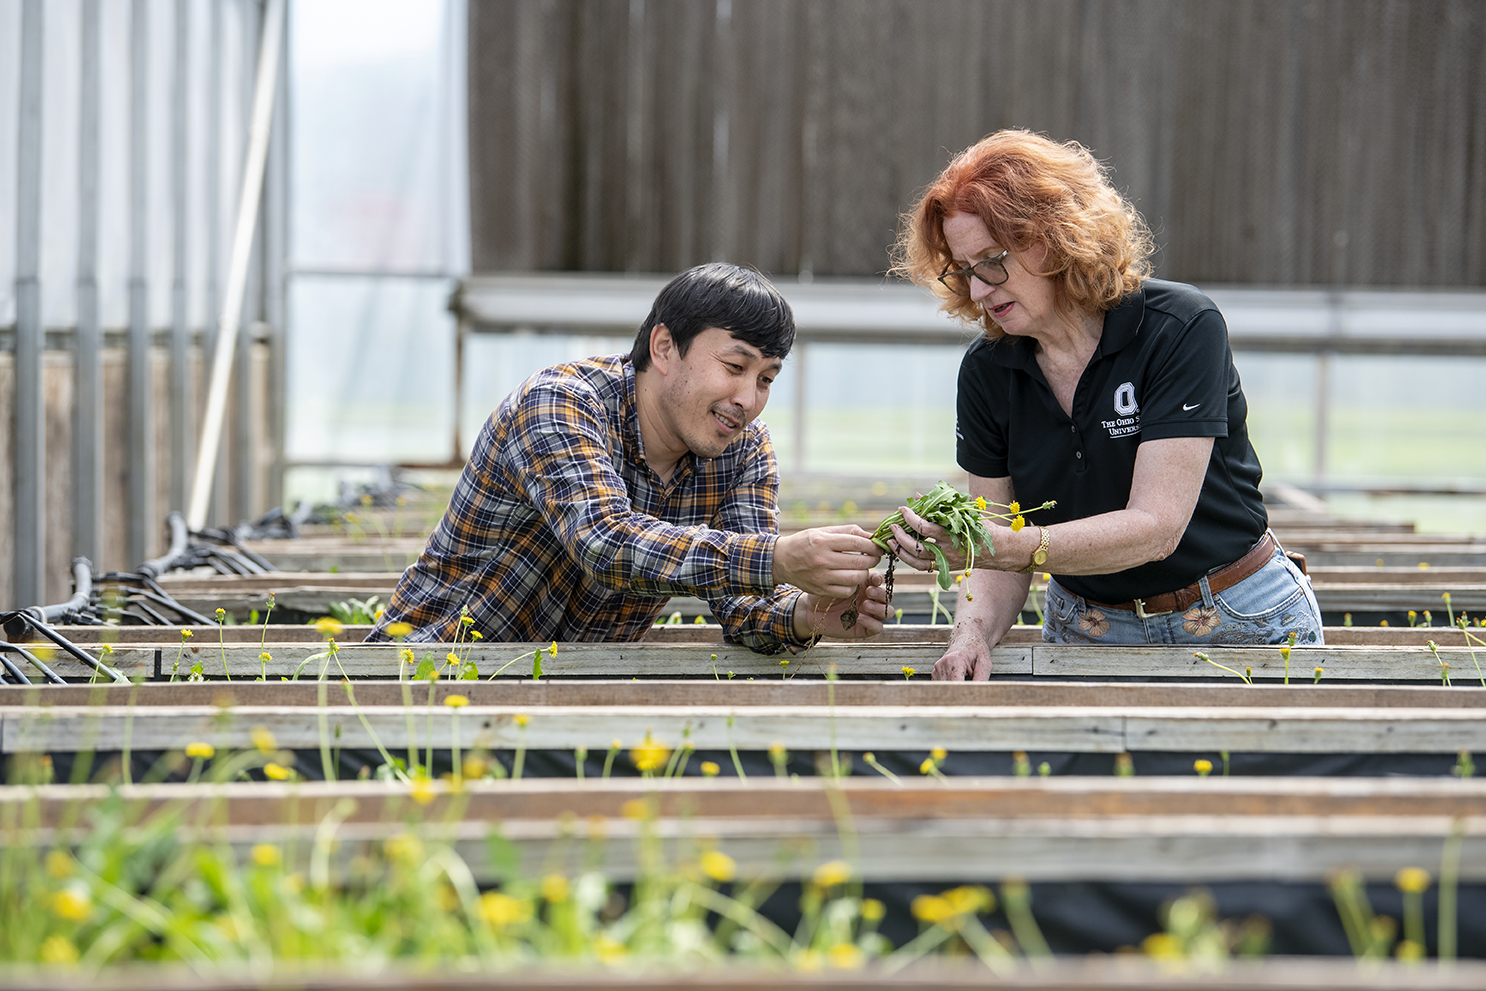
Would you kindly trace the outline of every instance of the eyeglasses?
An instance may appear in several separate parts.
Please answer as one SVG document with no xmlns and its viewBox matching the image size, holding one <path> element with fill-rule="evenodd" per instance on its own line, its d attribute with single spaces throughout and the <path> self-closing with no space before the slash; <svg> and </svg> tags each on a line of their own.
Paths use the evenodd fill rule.
<svg viewBox="0 0 1486 991">
<path fill-rule="evenodd" d="M 988 286 L 998 286 L 1004 284 L 1009 277 L 1005 264 L 1005 260 L 1010 252 L 1008 248 L 995 256 L 978 261 L 966 268 L 952 271 L 947 264 L 945 270 L 938 276 L 938 280 L 956 295 L 969 297 L 970 293 L 968 278 L 972 275 Z"/>
</svg>

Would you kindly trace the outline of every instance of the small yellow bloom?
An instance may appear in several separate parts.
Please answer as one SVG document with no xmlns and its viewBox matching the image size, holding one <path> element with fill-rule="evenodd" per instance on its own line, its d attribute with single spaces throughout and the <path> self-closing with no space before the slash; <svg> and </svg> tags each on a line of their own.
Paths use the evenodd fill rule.
<svg viewBox="0 0 1486 991">
<path fill-rule="evenodd" d="M 645 740 L 638 746 L 631 750 L 630 755 L 636 769 L 643 772 L 664 768 L 671 755 L 671 749 L 663 743 L 656 741 L 647 733 Z"/>
<path fill-rule="evenodd" d="M 719 882 L 730 882 L 736 877 L 736 864 L 732 857 L 717 850 L 709 850 L 702 854 L 699 865 L 703 873 L 712 880 Z"/>
<path fill-rule="evenodd" d="M 465 696 L 456 694 L 452 694 L 445 697 L 443 703 L 446 707 L 457 708 L 464 707 L 469 704 L 469 699 Z"/>
<path fill-rule="evenodd" d="M 611 965 L 617 963 L 627 955 L 627 950 L 624 944 L 606 935 L 601 935 L 594 942 L 593 946 L 595 955 L 600 962 L 607 965 Z"/>
<path fill-rule="evenodd" d="M 995 897 L 988 888 L 978 885 L 965 885 L 941 893 L 941 897 L 945 899 L 956 914 L 986 913 L 995 908 Z"/>
<path fill-rule="evenodd" d="M 63 851 L 54 849 L 48 852 L 44 861 L 47 873 L 52 877 L 58 879 L 65 879 L 73 873 L 73 867 L 74 863 L 72 857 Z"/>
<path fill-rule="evenodd" d="M 863 921 L 876 922 L 885 917 L 885 904 L 874 898 L 864 898 L 861 903 L 860 910 Z"/>
<path fill-rule="evenodd" d="M 925 758 L 921 763 L 919 768 L 920 774 L 927 775 L 931 773 L 935 770 L 935 764 L 932 758 Z"/>
<path fill-rule="evenodd" d="M 625 801 L 621 806 L 621 815 L 628 819 L 640 821 L 650 818 L 652 814 L 652 805 L 647 799 L 636 798 Z"/>
<path fill-rule="evenodd" d="M 402 832 L 386 840 L 384 844 L 384 852 L 389 861 L 405 864 L 411 864 L 421 860 L 423 853 L 423 845 L 419 837 L 409 832 Z"/>
<path fill-rule="evenodd" d="M 838 969 L 858 969 L 864 962 L 866 954 L 855 944 L 842 942 L 832 946 L 826 953 L 827 959 L 831 966 Z"/>
<path fill-rule="evenodd" d="M 955 917 L 956 913 L 950 902 L 940 895 L 923 894 L 914 898 L 910 905 L 911 914 L 918 920 L 932 924 L 941 924 Z"/>
<path fill-rule="evenodd" d="M 853 871 L 850 865 L 844 860 L 833 860 L 820 865 L 814 872 L 812 878 L 813 882 L 823 888 L 827 888 L 847 883 L 853 877 Z"/>
<path fill-rule="evenodd" d="M 78 886 L 70 886 L 53 894 L 51 898 L 51 907 L 53 912 L 60 917 L 69 921 L 80 922 L 88 918 L 91 913 L 91 899 L 86 889 Z"/>
<path fill-rule="evenodd" d="M 272 732 L 263 726 L 255 726 L 250 731 L 250 738 L 257 750 L 266 755 L 274 753 L 278 749 L 276 740 Z"/>
<path fill-rule="evenodd" d="M 475 630 L 471 630 L 470 633 L 472 640 L 484 640 L 483 635 L 479 631 Z"/>
<path fill-rule="evenodd" d="M 1194 762 L 1194 769 L 1198 775 L 1204 777 L 1211 773 L 1213 767 L 1212 762 L 1206 759 L 1199 759 Z"/>
<path fill-rule="evenodd" d="M 290 773 L 289 769 L 277 763 L 269 762 L 264 765 L 263 769 L 265 776 L 271 780 L 278 781 L 282 781 L 286 780 L 290 777 Z"/>
<path fill-rule="evenodd" d="M 44 964 L 65 966 L 77 964 L 79 958 L 79 953 L 75 945 L 65 937 L 59 934 L 53 934 L 44 940 L 39 950 L 39 959 Z"/>
<path fill-rule="evenodd" d="M 469 756 L 464 759 L 461 766 L 462 776 L 467 779 L 479 779 L 485 777 L 489 768 L 488 762 L 483 758 L 476 756 Z"/>
<path fill-rule="evenodd" d="M 323 636 L 340 636 L 343 632 L 344 628 L 342 624 L 332 617 L 326 616 L 318 619 L 313 624 L 317 631 Z"/>
<path fill-rule="evenodd" d="M 1422 945 L 1412 940 L 1404 939 L 1399 941 L 1395 951 L 1396 956 L 1400 961 L 1411 962 L 1424 959 L 1426 952 Z"/>
<path fill-rule="evenodd" d="M 786 749 L 784 743 L 777 741 L 773 741 L 768 748 L 768 753 L 771 758 L 777 759 L 786 755 Z"/>
<path fill-rule="evenodd" d="M 549 657 L 556 655 L 557 651 L 557 644 L 555 640 L 553 640 L 550 645 L 548 651 Z"/>
<path fill-rule="evenodd" d="M 1025 527 L 1026 522 L 1023 516 L 1017 515 L 1011 520 L 1010 527 L 1013 532 L 1019 532 Z"/>
<path fill-rule="evenodd" d="M 415 657 L 411 648 L 404 647 L 400 654 L 400 659 L 403 663 L 410 664 L 415 664 Z"/>
<path fill-rule="evenodd" d="M 413 630 L 412 624 L 404 622 L 395 622 L 387 625 L 385 632 L 390 636 L 396 639 L 409 635 Z"/>
<path fill-rule="evenodd" d="M 195 759 L 209 759 L 213 757 L 215 753 L 215 749 L 212 744 L 200 741 L 190 743 L 186 746 L 185 751 L 186 756 Z"/>
<path fill-rule="evenodd" d="M 517 899 L 498 891 L 490 891 L 481 896 L 479 904 L 479 912 L 485 920 L 498 930 L 529 921 L 532 915 L 530 904 L 523 899 Z"/>
<path fill-rule="evenodd" d="M 278 865 L 282 860 L 282 854 L 280 848 L 272 844 L 261 843 L 252 847 L 250 854 L 252 861 L 260 867 L 270 867 Z"/>
<path fill-rule="evenodd" d="M 261 651 L 259 657 L 261 662 L 265 664 L 272 661 L 272 656 L 270 652 L 266 651 Z"/>
<path fill-rule="evenodd" d="M 903 666 L 901 670 L 905 677 L 905 678 L 910 679 L 916 674 L 916 668 L 909 666 Z"/>
<path fill-rule="evenodd" d="M 410 785 L 410 796 L 420 805 L 428 805 L 435 798 L 435 791 L 432 781 L 428 778 L 419 776 L 413 779 Z"/>
<path fill-rule="evenodd" d="M 720 768 L 717 763 L 710 761 L 703 761 L 700 765 L 700 769 L 702 774 L 707 777 L 716 777 L 720 772 Z"/>
<path fill-rule="evenodd" d="M 180 631 L 182 641 L 188 640 L 195 635 L 192 630 L 188 628 L 182 628 Z"/>
<path fill-rule="evenodd" d="M 1141 942 L 1141 949 L 1146 955 L 1155 959 L 1168 960 L 1182 959 L 1183 953 L 1181 943 L 1177 937 L 1168 932 L 1151 934 Z"/>
<path fill-rule="evenodd" d="M 1280 652 L 1284 661 L 1288 662 L 1291 655 L 1291 646 L 1285 645 L 1280 647 Z"/>
<path fill-rule="evenodd" d="M 1421 893 L 1427 890 L 1430 884 L 1430 875 L 1428 871 L 1417 867 L 1407 867 L 1398 871 L 1395 877 L 1396 887 L 1401 891 L 1408 893 Z"/>
<path fill-rule="evenodd" d="M 446 653 L 446 662 L 452 666 L 459 667 L 461 663 L 456 653 L 452 652 Z"/>
<path fill-rule="evenodd" d="M 224 620 L 226 613 L 224 608 L 218 607 L 215 611 L 215 615 L 219 623 Z"/>
<path fill-rule="evenodd" d="M 1007 508 L 1010 513 L 1015 514 L 1019 513 L 1021 509 L 1019 501 L 1013 500 L 1008 506 Z"/>
<path fill-rule="evenodd" d="M 540 889 L 542 897 L 550 903 L 562 903 L 568 899 L 570 892 L 570 885 L 568 880 L 565 876 L 558 874 L 548 874 L 541 882 Z"/>
<path fill-rule="evenodd" d="M 931 750 L 931 757 L 937 762 L 943 761 L 947 756 L 947 751 L 941 747 L 936 747 Z"/>
<path fill-rule="evenodd" d="M 515 725 L 519 728 L 525 728 L 530 723 L 530 716 L 525 713 L 519 713 L 514 716 Z"/>
<path fill-rule="evenodd" d="M 470 615 L 462 615 L 460 621 L 466 627 L 473 625 L 475 621 Z"/>
</svg>

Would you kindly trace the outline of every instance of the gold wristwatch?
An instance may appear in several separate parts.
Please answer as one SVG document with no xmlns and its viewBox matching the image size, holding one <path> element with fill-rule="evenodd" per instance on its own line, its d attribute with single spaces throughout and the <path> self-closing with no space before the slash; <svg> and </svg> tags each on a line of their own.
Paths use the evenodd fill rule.
<svg viewBox="0 0 1486 991">
<path fill-rule="evenodd" d="M 1022 573 L 1032 573 L 1035 569 L 1044 566 L 1048 558 L 1048 553 L 1050 538 L 1050 528 L 1043 525 L 1040 529 L 1040 542 L 1038 547 L 1032 554 L 1031 562 L 1027 568 L 1023 569 Z"/>
</svg>

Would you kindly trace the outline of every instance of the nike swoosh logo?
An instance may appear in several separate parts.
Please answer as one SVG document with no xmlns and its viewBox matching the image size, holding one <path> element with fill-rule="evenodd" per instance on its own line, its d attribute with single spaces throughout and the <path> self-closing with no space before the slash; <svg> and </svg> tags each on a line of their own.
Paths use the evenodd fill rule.
<svg viewBox="0 0 1486 991">
<path fill-rule="evenodd" d="M 1189 411 L 1197 408 L 1201 405 L 1201 403 L 1188 405 L 1184 404 L 1183 407 L 1183 411 Z"/>
</svg>

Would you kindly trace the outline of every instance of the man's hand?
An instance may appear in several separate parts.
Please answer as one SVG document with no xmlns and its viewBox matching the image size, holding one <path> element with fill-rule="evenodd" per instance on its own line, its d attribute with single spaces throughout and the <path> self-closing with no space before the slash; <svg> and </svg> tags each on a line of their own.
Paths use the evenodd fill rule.
<svg viewBox="0 0 1486 991">
<path fill-rule="evenodd" d="M 773 578 L 776 585 L 788 583 L 814 595 L 836 599 L 850 599 L 866 581 L 871 568 L 879 562 L 883 552 L 871 541 L 869 532 L 853 523 L 805 530 L 777 539 L 774 550 Z"/>
<path fill-rule="evenodd" d="M 817 636 L 839 639 L 861 639 L 873 636 L 881 632 L 888 613 L 888 604 L 883 575 L 877 572 L 868 572 L 866 582 L 849 597 L 837 598 L 815 596 L 808 593 L 798 598 L 793 618 L 796 634 L 802 641 Z M 842 618 L 853 606 L 857 611 L 855 624 L 843 630 Z"/>
<path fill-rule="evenodd" d="M 988 680 L 991 670 L 990 645 L 979 634 L 964 634 L 952 637 L 945 654 L 935 663 L 932 678 L 937 681 Z"/>
</svg>

